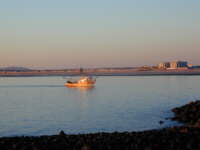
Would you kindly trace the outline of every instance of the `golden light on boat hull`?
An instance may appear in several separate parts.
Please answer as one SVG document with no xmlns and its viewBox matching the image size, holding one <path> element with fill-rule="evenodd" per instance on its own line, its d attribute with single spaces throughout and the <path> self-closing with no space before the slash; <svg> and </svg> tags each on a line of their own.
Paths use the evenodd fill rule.
<svg viewBox="0 0 200 150">
<path fill-rule="evenodd" d="M 70 87 L 90 87 L 94 86 L 94 83 L 89 84 L 83 83 L 65 83 L 65 86 Z"/>
<path fill-rule="evenodd" d="M 65 86 L 70 87 L 90 87 L 94 86 L 94 85 L 96 81 L 96 79 L 91 77 L 81 77 L 79 80 L 75 81 L 67 81 L 65 84 Z"/>
</svg>

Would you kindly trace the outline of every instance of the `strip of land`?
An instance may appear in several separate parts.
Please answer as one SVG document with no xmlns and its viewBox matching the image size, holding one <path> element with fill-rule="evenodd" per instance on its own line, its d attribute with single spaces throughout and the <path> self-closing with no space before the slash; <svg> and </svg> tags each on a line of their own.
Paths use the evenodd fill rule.
<svg viewBox="0 0 200 150">
<path fill-rule="evenodd" d="M 0 76 L 2 77 L 6 77 L 25 76 L 67 76 L 86 75 L 105 76 L 150 76 L 169 75 L 200 75 L 200 69 L 181 69 L 165 70 L 153 69 L 137 68 L 121 69 L 115 68 L 117 69 L 90 69 L 84 70 L 84 72 L 79 73 L 81 72 L 77 69 L 67 70 L 38 70 L 20 71 L 0 71 Z"/>
</svg>

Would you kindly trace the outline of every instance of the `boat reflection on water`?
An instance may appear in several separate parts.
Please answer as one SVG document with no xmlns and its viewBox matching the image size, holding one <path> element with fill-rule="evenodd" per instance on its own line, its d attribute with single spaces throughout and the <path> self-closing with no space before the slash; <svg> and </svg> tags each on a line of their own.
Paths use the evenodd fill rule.
<svg viewBox="0 0 200 150">
<path fill-rule="evenodd" d="M 70 94 L 75 95 L 79 97 L 79 99 L 84 99 L 84 101 L 87 101 L 88 100 L 88 96 L 92 97 L 91 96 L 93 95 L 94 97 L 95 86 L 90 86 L 88 87 L 67 87 L 68 90 Z"/>
</svg>

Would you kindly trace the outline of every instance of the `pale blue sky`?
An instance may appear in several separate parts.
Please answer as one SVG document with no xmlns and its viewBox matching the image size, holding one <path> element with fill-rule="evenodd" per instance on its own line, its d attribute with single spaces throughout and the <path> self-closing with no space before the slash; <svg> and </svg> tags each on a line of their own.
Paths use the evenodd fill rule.
<svg viewBox="0 0 200 150">
<path fill-rule="evenodd" d="M 172 60 L 187 60 L 194 64 L 200 64 L 199 56 L 200 56 L 200 0 L 169 0 L 165 1 L 161 0 L 103 0 L 99 1 L 95 0 L 76 0 L 72 1 L 64 0 L 8 0 L 0 2 L 0 66 L 19 66 L 47 68 L 66 67 L 106 67 L 137 66 L 149 64 L 155 64 L 161 61 Z"/>
</svg>

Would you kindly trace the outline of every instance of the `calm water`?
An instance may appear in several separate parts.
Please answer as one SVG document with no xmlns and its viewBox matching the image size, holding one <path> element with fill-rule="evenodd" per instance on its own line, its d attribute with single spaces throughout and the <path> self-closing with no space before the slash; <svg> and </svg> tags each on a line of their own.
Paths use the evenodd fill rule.
<svg viewBox="0 0 200 150">
<path fill-rule="evenodd" d="M 77 88 L 68 88 L 63 85 L 66 79 L 59 77 L 29 77 L 25 78 L 21 77 L 15 78 L 0 78 L 0 136 L 29 135 L 55 134 L 62 130 L 68 133 L 108 132 L 117 131 L 136 131 L 167 127 L 177 125 L 177 123 L 167 120 L 161 126 L 158 122 L 174 115 L 170 111 L 171 108 L 182 105 L 192 100 L 200 99 L 200 76 L 153 76 L 151 77 L 98 77 L 96 87 L 91 89 Z"/>
</svg>

